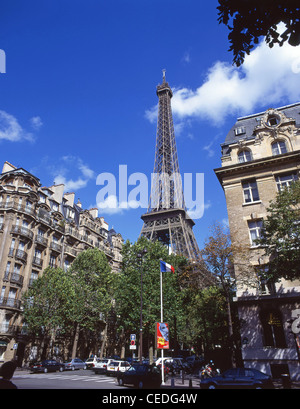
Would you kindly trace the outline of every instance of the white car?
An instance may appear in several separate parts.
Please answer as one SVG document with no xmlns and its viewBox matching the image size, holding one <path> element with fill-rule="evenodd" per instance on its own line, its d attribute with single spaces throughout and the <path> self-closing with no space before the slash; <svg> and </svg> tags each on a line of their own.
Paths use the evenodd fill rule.
<svg viewBox="0 0 300 409">
<path fill-rule="evenodd" d="M 102 358 L 103 359 L 98 358 L 96 363 L 95 363 L 93 368 L 92 368 L 96 375 L 97 374 L 106 373 L 107 365 L 111 363 L 110 362 L 114 361 L 112 360 L 114 359 Z"/>
<path fill-rule="evenodd" d="M 106 372 L 109 376 L 111 374 L 116 376 L 119 371 L 121 372 L 125 372 L 131 366 L 129 362 L 125 361 L 118 361 L 114 360 L 108 364 L 107 367 Z"/>
<path fill-rule="evenodd" d="M 162 358 L 158 358 L 155 363 L 157 367 L 158 366 L 162 364 Z M 171 357 L 164 357 L 163 359 L 164 361 L 164 365 L 165 363 L 165 362 L 174 359 Z"/>
<path fill-rule="evenodd" d="M 95 365 L 97 361 L 97 357 L 95 356 L 91 358 L 88 358 L 85 362 L 87 370 L 88 369 L 93 369 L 93 368 Z"/>
</svg>

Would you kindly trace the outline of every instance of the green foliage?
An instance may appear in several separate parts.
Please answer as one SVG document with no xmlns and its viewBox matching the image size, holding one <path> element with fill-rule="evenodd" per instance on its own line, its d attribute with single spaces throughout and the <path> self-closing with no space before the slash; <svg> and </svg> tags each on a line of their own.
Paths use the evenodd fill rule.
<svg viewBox="0 0 300 409">
<path fill-rule="evenodd" d="M 73 317 L 73 321 L 81 325 L 80 327 L 93 330 L 100 318 L 105 319 L 111 307 L 116 281 L 116 276 L 112 273 L 106 257 L 104 253 L 95 248 L 83 251 L 78 255 L 72 264 L 70 269 L 70 273 L 73 285 L 74 296 Z"/>
<path fill-rule="evenodd" d="M 117 313 L 119 317 L 118 327 L 119 331 L 123 330 L 125 334 L 134 333 L 139 334 L 140 318 L 141 274 L 142 272 L 143 286 L 143 335 L 147 336 L 154 335 L 155 323 L 160 321 L 160 259 L 171 264 L 175 267 L 175 274 L 169 273 L 163 273 L 163 291 L 164 321 L 169 323 L 171 328 L 175 317 L 182 313 L 181 306 L 181 296 L 178 284 L 178 268 L 185 264 L 186 260 L 179 256 L 169 256 L 167 248 L 159 242 L 151 242 L 142 237 L 136 243 L 132 244 L 128 241 L 124 244 L 123 251 L 123 266 L 122 271 L 118 278 L 118 284 L 115 298 Z M 147 251 L 142 260 L 137 256 L 146 247 Z"/>
<path fill-rule="evenodd" d="M 269 268 L 266 278 L 277 281 L 283 278 L 293 281 L 300 278 L 300 181 L 292 183 L 290 187 L 283 190 L 278 194 L 275 200 L 271 202 L 267 210 L 269 214 L 264 222 L 263 237 L 255 242 L 264 247 L 266 255 L 270 257 Z"/>
<path fill-rule="evenodd" d="M 242 64 L 245 58 L 245 54 L 249 54 L 250 52 L 259 41 L 260 37 L 264 37 L 270 48 L 276 43 L 281 46 L 286 41 L 293 46 L 298 46 L 300 43 L 300 26 L 299 22 L 300 16 L 300 9 L 299 4 L 293 0 L 259 0 L 219 0 L 218 13 L 219 16 L 218 21 L 226 25 L 230 31 L 228 37 L 231 45 L 229 51 L 233 51 L 234 57 L 234 62 L 238 66 Z M 277 25 L 282 22 L 285 26 L 285 31 L 281 34 L 278 32 Z"/>
<path fill-rule="evenodd" d="M 30 332 L 45 335 L 59 328 L 60 333 L 74 327 L 74 323 L 80 324 L 81 327 L 93 330 L 100 319 L 100 314 L 103 314 L 104 319 L 111 305 L 116 279 L 115 275 L 112 273 L 105 254 L 97 249 L 90 249 L 79 254 L 68 271 L 65 271 L 59 268 L 55 269 L 47 268 L 39 278 L 34 283 L 33 287 L 28 290 L 24 295 L 23 299 L 24 305 L 24 319 Z"/>
<path fill-rule="evenodd" d="M 185 307 L 186 321 L 185 340 L 187 343 L 195 346 L 198 345 L 198 351 L 201 346 L 205 350 L 213 349 L 214 345 L 221 345 L 224 347 L 228 342 L 228 331 L 227 312 L 226 301 L 222 289 L 217 286 L 211 286 L 200 291 L 195 288 L 189 288 L 188 290 L 184 290 L 184 297 L 183 299 Z"/>
<path fill-rule="evenodd" d="M 23 296 L 23 316 L 30 332 L 39 335 L 47 335 L 55 328 L 60 327 L 61 331 L 66 330 L 70 324 L 70 320 L 72 319 L 74 290 L 72 284 L 69 273 L 59 268 L 55 269 L 47 268 L 41 277 L 36 280 L 33 285 Z"/>
</svg>

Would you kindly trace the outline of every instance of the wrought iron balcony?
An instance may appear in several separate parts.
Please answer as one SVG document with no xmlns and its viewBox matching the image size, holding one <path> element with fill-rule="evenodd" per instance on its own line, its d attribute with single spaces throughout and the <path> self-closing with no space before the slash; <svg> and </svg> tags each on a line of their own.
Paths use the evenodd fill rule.
<svg viewBox="0 0 300 409">
<path fill-rule="evenodd" d="M 11 308 L 20 309 L 21 301 L 14 298 L 6 297 L 2 297 L 4 298 L 0 298 L 0 307 L 9 308 Z"/>
<path fill-rule="evenodd" d="M 48 239 L 45 237 L 39 234 L 37 236 L 36 234 L 35 241 L 35 242 L 42 245 L 46 247 L 48 243 Z"/>
<path fill-rule="evenodd" d="M 27 253 L 21 250 L 17 249 L 15 253 L 15 258 L 17 258 L 25 262 L 27 261 Z"/>
<path fill-rule="evenodd" d="M 11 233 L 18 234 L 28 238 L 31 239 L 33 238 L 33 232 L 29 229 L 25 227 L 21 226 L 14 225 L 13 227 L 12 225 Z"/>
</svg>

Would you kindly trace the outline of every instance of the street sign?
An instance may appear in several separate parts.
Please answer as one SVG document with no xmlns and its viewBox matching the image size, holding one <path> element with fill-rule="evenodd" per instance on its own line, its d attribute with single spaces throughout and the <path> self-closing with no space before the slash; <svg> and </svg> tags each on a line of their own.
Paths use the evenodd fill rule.
<svg viewBox="0 0 300 409">
<path fill-rule="evenodd" d="M 136 334 L 131 334 L 130 337 L 130 350 L 136 350 L 136 346 L 135 344 L 136 338 Z"/>
</svg>

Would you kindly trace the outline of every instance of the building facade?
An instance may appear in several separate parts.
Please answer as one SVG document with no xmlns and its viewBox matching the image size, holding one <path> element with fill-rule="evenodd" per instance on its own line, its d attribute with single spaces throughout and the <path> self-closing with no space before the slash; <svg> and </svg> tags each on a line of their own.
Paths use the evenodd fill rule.
<svg viewBox="0 0 300 409">
<path fill-rule="evenodd" d="M 300 178 L 300 103 L 274 109 L 269 109 L 265 112 L 245 117 L 239 118 L 227 135 L 222 147 L 222 167 L 214 170 L 224 190 L 227 206 L 230 232 L 233 245 L 244 249 L 244 251 L 236 251 L 234 258 L 234 266 L 237 288 L 235 300 L 238 308 L 243 362 L 245 367 L 252 367 L 276 377 L 288 372 L 292 379 L 300 379 L 299 349 L 300 337 L 291 330 L 291 322 L 300 314 L 300 279 L 290 282 L 283 280 L 277 283 L 267 282 L 260 279 L 259 271 L 268 268 L 268 260 L 265 256 L 264 249 L 256 245 L 255 239 L 260 237 L 263 224 L 270 201 L 275 199 L 278 192 Z"/>
<path fill-rule="evenodd" d="M 68 269 L 77 255 L 85 249 L 96 247 L 103 251 L 106 255 L 113 271 L 117 272 L 120 268 L 122 259 L 121 252 L 123 241 L 122 236 L 109 228 L 103 217 L 98 217 L 98 208 L 84 210 L 80 202 L 74 203 L 75 193 L 64 193 L 64 185 L 56 185 L 49 187 L 42 187 L 39 179 L 22 168 L 17 168 L 5 161 L 0 179 L 0 284 L 1 288 L 0 301 L 0 363 L 16 357 L 21 362 L 25 344 L 22 340 L 22 311 L 21 296 L 42 273 L 44 269 L 48 267 Z"/>
</svg>

